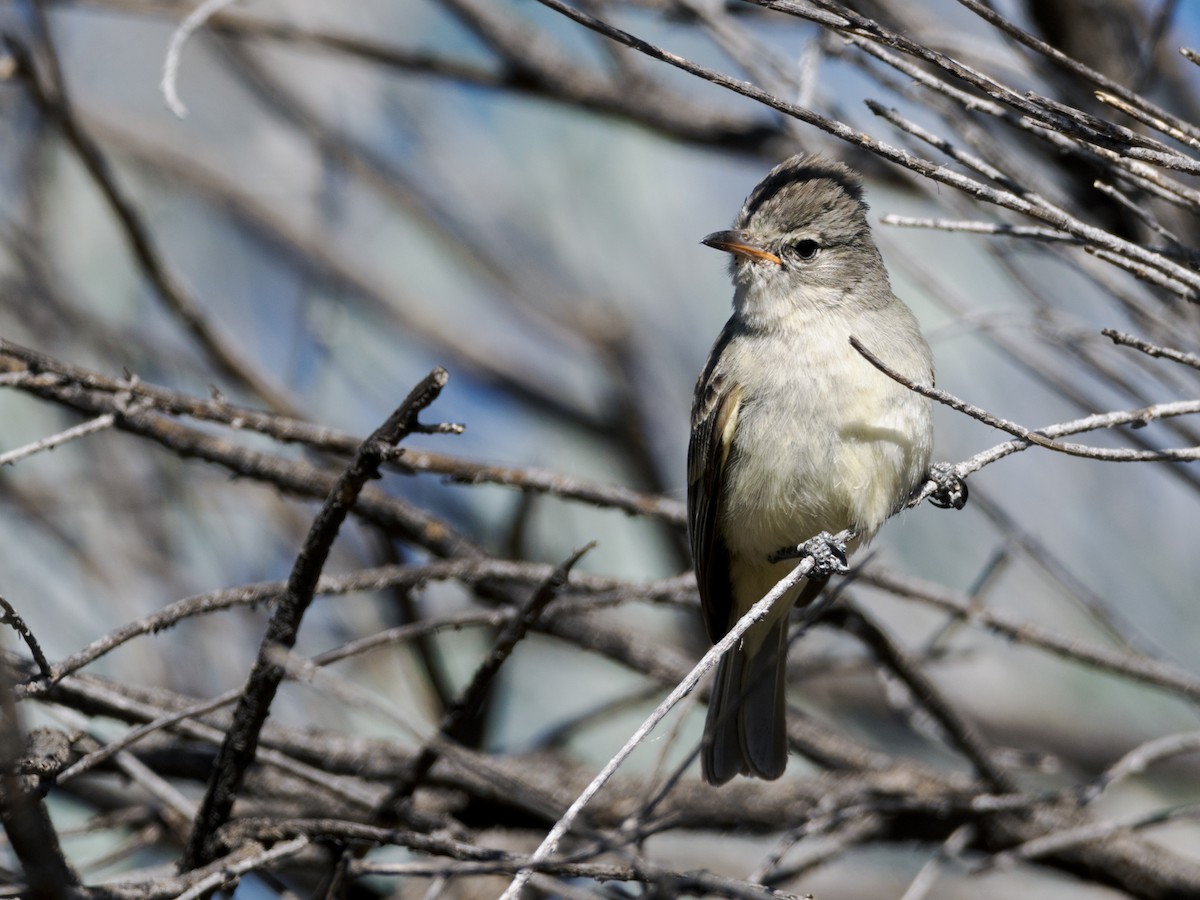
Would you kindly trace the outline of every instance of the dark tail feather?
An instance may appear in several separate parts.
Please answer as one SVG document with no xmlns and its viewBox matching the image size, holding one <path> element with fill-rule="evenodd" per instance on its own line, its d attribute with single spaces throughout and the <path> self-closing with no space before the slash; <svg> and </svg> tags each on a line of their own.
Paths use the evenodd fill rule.
<svg viewBox="0 0 1200 900">
<path fill-rule="evenodd" d="M 738 735 L 738 715 L 737 702 L 741 693 L 742 651 L 735 647 L 725 654 L 719 662 L 710 697 L 702 746 L 702 766 L 704 779 L 711 785 L 720 785 L 747 771 Z"/>
<path fill-rule="evenodd" d="M 753 655 L 736 646 L 726 653 L 719 664 L 708 709 L 702 754 L 703 777 L 710 784 L 721 785 L 740 773 L 770 780 L 778 778 L 786 769 L 787 755 L 785 705 L 786 617 L 780 617 L 772 625 L 764 640 Z"/>
</svg>

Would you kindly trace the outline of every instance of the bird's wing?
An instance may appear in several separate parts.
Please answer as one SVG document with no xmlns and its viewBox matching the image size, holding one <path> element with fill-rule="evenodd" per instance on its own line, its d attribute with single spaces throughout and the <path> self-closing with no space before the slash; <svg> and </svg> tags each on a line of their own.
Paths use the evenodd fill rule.
<svg viewBox="0 0 1200 900">
<path fill-rule="evenodd" d="M 742 395 L 742 387 L 721 370 L 720 358 L 733 333 L 728 324 L 714 346 L 697 386 L 693 406 L 688 458 L 688 519 L 690 540 L 706 627 L 710 639 L 715 642 L 728 632 L 733 604 L 729 551 L 719 528 L 723 483 Z"/>
</svg>

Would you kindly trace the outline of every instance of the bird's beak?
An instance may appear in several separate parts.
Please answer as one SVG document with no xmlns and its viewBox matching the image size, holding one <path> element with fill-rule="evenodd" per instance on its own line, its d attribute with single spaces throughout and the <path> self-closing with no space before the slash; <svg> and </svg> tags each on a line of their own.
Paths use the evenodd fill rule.
<svg viewBox="0 0 1200 900">
<path fill-rule="evenodd" d="M 732 253 L 739 257 L 751 260 L 768 261 L 782 266 L 782 261 L 779 256 L 755 244 L 745 232 L 734 230 L 713 232 L 702 239 L 701 243 L 714 248 Z"/>
</svg>

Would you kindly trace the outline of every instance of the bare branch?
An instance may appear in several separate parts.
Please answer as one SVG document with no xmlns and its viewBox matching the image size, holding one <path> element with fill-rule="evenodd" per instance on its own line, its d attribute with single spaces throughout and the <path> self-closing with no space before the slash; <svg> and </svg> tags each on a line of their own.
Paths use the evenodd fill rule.
<svg viewBox="0 0 1200 900">
<path fill-rule="evenodd" d="M 364 443 L 333 489 L 314 521 L 263 638 L 260 651 L 234 714 L 233 724 L 222 745 L 184 857 L 184 868 L 195 868 L 214 860 L 219 855 L 216 834 L 228 819 L 249 765 L 254 759 L 262 727 L 284 673 L 267 655 L 276 648 L 290 649 L 294 645 L 302 618 L 314 595 L 320 574 L 337 533 L 367 480 L 376 476 L 383 457 L 382 448 L 395 444 L 413 432 L 424 429 L 417 416 L 437 398 L 449 377 L 444 369 L 436 369 L 412 390 L 408 397 Z"/>
<path fill-rule="evenodd" d="M 993 427 L 1018 437 L 1026 446 L 1033 445 L 1069 455 L 1100 460 L 1130 462 L 1153 461 L 1183 461 L 1200 459 L 1200 447 L 1158 451 L 1116 450 L 1054 440 L 1046 435 L 1050 428 L 1072 428 L 1076 430 L 1091 430 L 1096 427 L 1108 427 L 1135 422 L 1144 423 L 1157 417 L 1200 413 L 1200 401 L 1168 404 L 1128 413 L 1112 413 L 1091 419 L 1096 424 L 1080 429 L 1072 423 L 1034 431 L 1009 420 L 1005 420 L 939 389 L 916 383 L 890 367 L 864 346 L 857 338 L 852 336 L 849 343 L 869 362 L 885 374 L 912 390 Z M 989 451 L 986 460 L 974 459 L 958 469 L 961 476 L 997 458 L 994 451 Z"/>
<path fill-rule="evenodd" d="M 56 98 L 38 78 L 37 71 L 22 46 L 9 39 L 8 50 L 18 62 L 18 71 L 29 88 L 31 96 L 42 113 L 57 125 L 87 171 L 118 222 L 131 251 L 148 280 L 168 307 L 180 320 L 221 371 L 252 391 L 275 410 L 297 416 L 295 404 L 248 360 L 219 329 L 210 323 L 196 300 L 168 267 L 152 236 L 151 230 L 113 177 L 109 163 L 98 146 L 82 128 L 63 97 Z"/>
</svg>

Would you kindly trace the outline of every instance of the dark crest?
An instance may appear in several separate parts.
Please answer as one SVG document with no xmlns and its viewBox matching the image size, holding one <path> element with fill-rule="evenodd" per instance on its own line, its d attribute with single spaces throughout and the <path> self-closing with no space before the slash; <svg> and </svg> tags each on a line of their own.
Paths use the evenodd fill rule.
<svg viewBox="0 0 1200 900">
<path fill-rule="evenodd" d="M 863 182 L 858 174 L 841 163 L 819 155 L 810 154 L 793 156 L 773 169 L 748 197 L 737 220 L 738 227 L 746 227 L 760 210 L 770 211 L 782 206 L 804 207 L 807 194 L 820 183 L 826 182 L 841 188 L 841 196 L 865 212 L 866 204 L 863 198 Z"/>
</svg>

